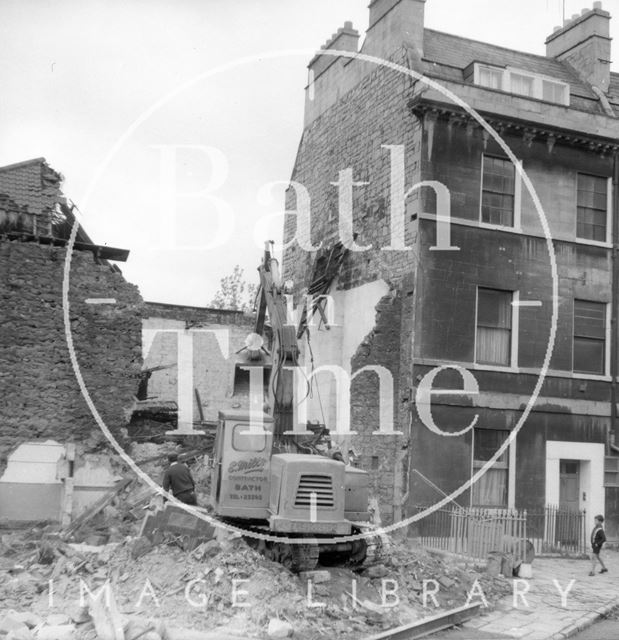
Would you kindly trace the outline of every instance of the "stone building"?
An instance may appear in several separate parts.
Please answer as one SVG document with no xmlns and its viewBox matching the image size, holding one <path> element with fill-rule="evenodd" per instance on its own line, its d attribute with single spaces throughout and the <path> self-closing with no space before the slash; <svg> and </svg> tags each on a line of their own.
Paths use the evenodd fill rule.
<svg viewBox="0 0 619 640">
<path fill-rule="evenodd" d="M 72 513 L 78 512 L 113 484 L 118 470 L 110 467 L 109 456 L 96 453 L 104 438 L 82 394 L 73 369 L 64 318 L 63 289 L 67 245 L 75 219 L 72 203 L 61 193 L 62 177 L 41 158 L 0 168 L 0 386 L 3 390 L 0 405 L 0 517 L 4 520 L 58 519 L 65 503 L 64 478 L 71 477 L 73 486 Z M 128 251 L 94 244 L 80 225 L 71 259 L 68 284 L 68 322 L 76 359 L 86 388 L 99 414 L 114 435 L 120 438 L 133 404 L 141 368 L 141 298 L 137 287 L 127 282 L 113 261 L 126 261 Z M 68 443 L 75 447 L 75 463 L 62 468 L 57 463 L 66 456 Z"/>
<path fill-rule="evenodd" d="M 616 219 L 619 167 L 619 75 L 610 71 L 609 15 L 598 1 L 557 28 L 546 40 L 546 56 L 535 55 L 424 28 L 425 0 L 372 0 L 366 37 L 359 49 L 359 33 L 347 22 L 323 47 L 310 62 L 303 131 L 287 197 L 284 239 L 291 242 L 284 255 L 284 277 L 294 280 L 297 305 L 307 292 L 332 296 L 312 308 L 314 324 L 304 333 L 306 366 L 311 352 L 316 366 L 333 365 L 353 377 L 350 390 L 350 441 L 363 467 L 371 472 L 385 521 L 397 521 L 418 506 L 434 504 L 449 494 L 462 505 L 539 510 L 548 505 L 611 514 L 618 513 L 617 416 L 617 226 Z M 335 424 L 342 395 L 331 370 L 318 372 L 309 415 Z M 339 241 L 347 252 L 337 269 L 329 267 L 329 256 Z M 463 487 L 481 468 L 488 468 L 469 489 Z M 379 425 L 393 413 L 393 433 Z M 610 517 L 610 534 L 617 536 L 617 521 Z"/>
<path fill-rule="evenodd" d="M 142 383 L 135 411 L 145 418 L 163 410 L 170 414 L 179 429 L 192 430 L 197 423 L 215 424 L 220 410 L 247 409 L 249 400 L 249 374 L 243 367 L 246 360 L 245 340 L 254 327 L 254 318 L 242 311 L 147 302 L 144 306 L 142 339 L 144 363 Z"/>
</svg>

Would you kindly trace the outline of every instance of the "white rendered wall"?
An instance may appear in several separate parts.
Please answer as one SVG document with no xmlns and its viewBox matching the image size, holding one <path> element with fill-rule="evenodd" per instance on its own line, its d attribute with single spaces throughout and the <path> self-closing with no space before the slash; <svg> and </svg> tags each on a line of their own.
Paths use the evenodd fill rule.
<svg viewBox="0 0 619 640">
<path fill-rule="evenodd" d="M 597 514 L 604 514 L 605 499 L 604 494 L 604 460 L 605 448 L 603 443 L 593 443 L 558 441 L 546 441 L 546 505 L 559 505 L 560 479 L 560 460 L 580 460 L 580 509 L 586 509 L 588 520 L 592 521 L 593 517 Z"/>
</svg>

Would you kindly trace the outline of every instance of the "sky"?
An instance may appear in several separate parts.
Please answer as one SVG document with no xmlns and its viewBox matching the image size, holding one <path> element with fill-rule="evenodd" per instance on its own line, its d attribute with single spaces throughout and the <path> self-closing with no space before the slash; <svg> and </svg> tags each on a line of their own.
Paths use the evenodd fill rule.
<svg viewBox="0 0 619 640">
<path fill-rule="evenodd" d="M 363 35 L 368 24 L 367 0 L 29 0 L 0 0 L 0 166 L 42 156 L 65 177 L 63 190 L 82 212 L 81 222 L 95 243 L 130 249 L 128 262 L 119 265 L 127 279 L 138 285 L 145 300 L 207 307 L 224 276 L 239 263 L 248 282 L 256 282 L 264 239 L 281 240 L 284 184 L 290 177 L 302 129 L 307 66 L 313 52 L 348 19 Z M 546 36 L 567 17 L 593 5 L 579 0 L 426 0 L 425 27 L 543 55 Z M 606 0 L 602 7 L 617 15 L 610 23 L 615 47 L 619 46 L 619 0 Z"/>
</svg>

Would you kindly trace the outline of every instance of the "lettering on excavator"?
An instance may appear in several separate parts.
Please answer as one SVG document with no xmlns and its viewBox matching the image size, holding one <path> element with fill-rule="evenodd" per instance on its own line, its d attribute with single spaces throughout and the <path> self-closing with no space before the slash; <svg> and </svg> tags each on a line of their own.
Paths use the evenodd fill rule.
<svg viewBox="0 0 619 640">
<path fill-rule="evenodd" d="M 235 460 L 231 462 L 228 468 L 228 474 L 237 473 L 246 473 L 244 474 L 263 471 L 267 462 L 265 458 L 255 457 L 248 460 Z"/>
</svg>

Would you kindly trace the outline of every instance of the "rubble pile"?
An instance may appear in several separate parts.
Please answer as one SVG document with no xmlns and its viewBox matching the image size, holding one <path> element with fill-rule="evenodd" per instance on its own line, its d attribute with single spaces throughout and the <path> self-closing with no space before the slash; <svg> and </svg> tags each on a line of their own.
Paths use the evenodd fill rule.
<svg viewBox="0 0 619 640">
<path fill-rule="evenodd" d="M 110 630 L 110 640 L 167 640 L 181 627 L 202 632 L 217 630 L 222 638 L 233 635 L 258 638 L 295 636 L 312 640 L 325 637 L 358 638 L 464 605 L 476 579 L 489 604 L 511 590 L 509 580 L 489 577 L 405 543 L 392 543 L 382 563 L 357 571 L 344 567 L 325 567 L 298 575 L 268 560 L 247 545 L 239 535 L 218 531 L 217 538 L 202 544 L 192 551 L 185 551 L 173 544 L 154 545 L 145 539 L 133 537 L 99 546 L 65 542 L 48 531 L 34 530 L 27 535 L 14 533 L 1 536 L 0 591 L 0 635 L 7 633 L 6 640 L 102 638 L 101 625 Z M 424 590 L 434 594 L 435 602 Z M 112 632 L 115 624 L 121 631 Z"/>
</svg>

